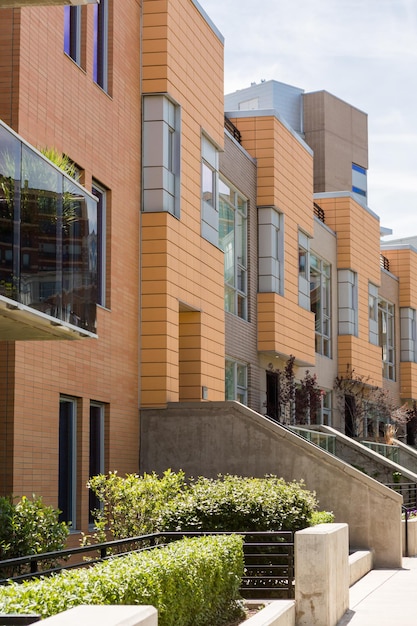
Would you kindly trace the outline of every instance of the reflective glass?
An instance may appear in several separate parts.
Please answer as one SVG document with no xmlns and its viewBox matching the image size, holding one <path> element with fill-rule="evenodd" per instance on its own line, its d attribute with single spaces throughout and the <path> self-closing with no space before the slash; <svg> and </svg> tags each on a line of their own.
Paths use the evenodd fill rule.
<svg viewBox="0 0 417 626">
<path fill-rule="evenodd" d="M 202 165 L 202 196 L 203 200 L 212 206 L 214 206 L 214 192 L 215 194 L 214 178 L 215 172 L 207 164 L 203 162 Z"/>
<path fill-rule="evenodd" d="M 14 220 L 19 220 L 20 198 L 20 175 L 21 145 L 17 138 L 0 125 L 0 294 L 15 299 L 18 286 L 18 260 L 13 253 L 14 231 Z"/>
<path fill-rule="evenodd" d="M 59 296 L 61 289 L 61 268 L 59 244 L 57 235 L 61 218 L 62 196 L 62 176 L 55 168 L 23 144 L 22 149 L 22 161 L 20 237 L 21 244 L 20 253 L 21 264 L 20 283 L 20 301 L 24 304 L 32 307 L 54 317 L 60 317 Z M 23 262 L 24 256 L 29 259 L 28 263 Z"/>
<path fill-rule="evenodd" d="M 12 133 L 0 124 L 0 295 L 6 296 L 53 317 L 69 322 L 81 328 L 95 332 L 97 292 L 97 208 L 95 200 L 81 188 L 64 176 L 62 172 L 22 142 Z"/>
</svg>

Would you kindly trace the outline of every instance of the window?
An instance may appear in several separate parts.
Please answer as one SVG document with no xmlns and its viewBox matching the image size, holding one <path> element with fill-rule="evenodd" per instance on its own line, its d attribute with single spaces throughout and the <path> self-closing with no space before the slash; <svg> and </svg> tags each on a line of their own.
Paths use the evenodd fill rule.
<svg viewBox="0 0 417 626">
<path fill-rule="evenodd" d="M 64 521 L 71 524 L 72 528 L 76 528 L 76 463 L 77 459 L 76 450 L 76 439 L 77 401 L 73 398 L 61 397 L 59 408 L 59 466 L 58 489 L 58 507 L 60 511 L 60 521 Z"/>
<path fill-rule="evenodd" d="M 219 228 L 218 195 L 218 167 L 219 160 L 217 147 L 211 142 L 209 138 L 203 135 L 202 140 L 201 188 L 201 200 L 202 204 L 201 215 L 201 222 L 202 236 L 214 245 L 219 246 Z"/>
<path fill-rule="evenodd" d="M 367 198 L 367 170 L 359 165 L 352 164 L 352 191 L 356 196 L 357 199 L 360 204 L 366 204 Z"/>
<path fill-rule="evenodd" d="M 395 380 L 395 360 L 394 325 L 395 321 L 394 310 L 394 305 L 386 301 L 381 299 L 378 304 L 378 319 L 379 341 L 382 351 L 383 377 L 391 380 Z"/>
<path fill-rule="evenodd" d="M 242 363 L 227 359 L 226 364 L 225 381 L 226 385 L 225 390 L 225 400 L 237 400 L 242 404 L 247 405 L 247 365 Z"/>
<path fill-rule="evenodd" d="M 101 0 L 99 4 L 94 4 L 94 39 L 93 62 L 93 79 L 104 91 L 108 92 L 108 5 L 108 0 Z"/>
<path fill-rule="evenodd" d="M 349 269 L 344 270 L 338 270 L 338 318 L 339 316 L 338 329 L 339 335 L 358 335 L 358 296 L 357 273 Z"/>
<path fill-rule="evenodd" d="M 309 269 L 310 261 L 309 257 L 310 241 L 308 236 L 299 230 L 298 237 L 298 262 L 299 270 L 298 274 L 299 294 L 299 305 L 306 309 L 310 310 L 310 296 Z"/>
<path fill-rule="evenodd" d="M 330 264 L 323 260 L 312 254 L 310 260 L 310 302 L 311 310 L 315 316 L 315 352 L 327 357 L 331 357 L 331 298 L 330 291 L 331 287 Z"/>
<path fill-rule="evenodd" d="M 408 307 L 403 307 L 400 309 L 401 337 L 401 361 L 406 362 L 417 362 L 417 329 L 416 310 Z"/>
<path fill-rule="evenodd" d="M 106 306 L 106 217 L 106 209 L 107 191 L 97 183 L 93 181 L 92 192 L 94 196 L 98 199 L 97 206 L 97 246 L 96 253 L 97 289 L 97 305 Z"/>
<path fill-rule="evenodd" d="M 105 422 L 105 407 L 102 403 L 91 402 L 90 407 L 90 426 L 89 449 L 89 478 L 104 473 L 105 469 L 104 464 L 104 456 L 105 434 L 104 426 Z M 94 521 L 92 511 L 100 507 L 100 501 L 90 489 L 89 494 L 89 523 L 93 525 Z"/>
<path fill-rule="evenodd" d="M 371 344 L 375 345 L 379 345 L 378 330 L 378 287 L 369 282 L 368 288 L 369 308 L 369 340 Z"/>
<path fill-rule="evenodd" d="M 225 293 L 225 310 L 247 320 L 247 201 L 243 196 L 224 180 L 219 180 L 219 244 L 224 253 Z"/>
<path fill-rule="evenodd" d="M 321 422 L 323 425 L 330 426 L 332 425 L 332 391 L 327 391 L 329 392 L 324 393 L 322 397 L 322 417 Z"/>
<path fill-rule="evenodd" d="M 144 113 L 143 130 L 143 212 L 168 212 L 180 218 L 180 149 L 181 137 L 180 133 L 181 113 L 180 107 L 165 95 L 156 94 L 152 96 L 145 96 L 143 109 Z"/>
<path fill-rule="evenodd" d="M 70 57 L 79 65 L 81 65 L 81 6 L 64 6 L 64 52 Z"/>
<path fill-rule="evenodd" d="M 239 110 L 255 110 L 259 109 L 259 98 L 257 97 L 244 101 L 240 102 L 238 106 Z"/>
<path fill-rule="evenodd" d="M 284 264 L 284 228 L 283 226 L 284 216 L 273 207 L 258 207 L 258 239 L 259 243 L 258 260 L 258 290 L 262 293 L 273 293 L 284 294 L 284 280 L 283 276 Z"/>
</svg>

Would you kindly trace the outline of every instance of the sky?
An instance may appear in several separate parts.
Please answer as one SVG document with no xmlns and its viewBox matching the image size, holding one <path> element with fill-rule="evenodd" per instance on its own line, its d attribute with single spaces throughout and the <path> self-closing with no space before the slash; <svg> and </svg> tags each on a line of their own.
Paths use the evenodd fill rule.
<svg viewBox="0 0 417 626">
<path fill-rule="evenodd" d="M 257 0 L 199 0 L 200 4 L 225 38 L 225 93 L 248 87 L 253 82 L 272 79 L 298 87 L 307 92 L 325 90 L 331 93 L 368 114 L 368 138 L 369 158 L 368 181 L 368 207 L 380 217 L 381 226 L 392 229 L 393 234 L 383 240 L 417 235 L 417 0 Z"/>
</svg>

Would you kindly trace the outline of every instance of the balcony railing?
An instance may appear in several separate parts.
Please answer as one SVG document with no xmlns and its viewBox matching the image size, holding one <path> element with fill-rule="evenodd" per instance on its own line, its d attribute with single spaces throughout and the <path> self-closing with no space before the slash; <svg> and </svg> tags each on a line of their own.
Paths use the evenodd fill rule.
<svg viewBox="0 0 417 626">
<path fill-rule="evenodd" d="M 389 259 L 384 256 L 385 255 L 380 254 L 380 267 L 385 270 L 390 271 L 390 264 Z"/>
<path fill-rule="evenodd" d="M 325 223 L 325 213 L 323 209 L 315 202 L 314 201 L 313 206 L 314 214 L 318 219 L 324 223 Z"/>
<path fill-rule="evenodd" d="M 241 143 L 241 134 L 237 127 L 230 121 L 230 119 L 225 116 L 224 117 L 224 124 L 225 128 L 240 145 Z"/>
</svg>

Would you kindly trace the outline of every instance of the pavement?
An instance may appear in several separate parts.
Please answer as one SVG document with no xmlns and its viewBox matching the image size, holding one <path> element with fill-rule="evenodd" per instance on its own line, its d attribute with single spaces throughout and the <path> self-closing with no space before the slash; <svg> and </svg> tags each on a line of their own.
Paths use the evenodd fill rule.
<svg viewBox="0 0 417 626">
<path fill-rule="evenodd" d="M 389 570 L 383 569 L 373 570 L 351 587 L 350 592 L 349 610 L 339 622 L 337 626 L 417 626 L 417 557 L 403 558 L 403 565 L 402 569 Z"/>
</svg>

